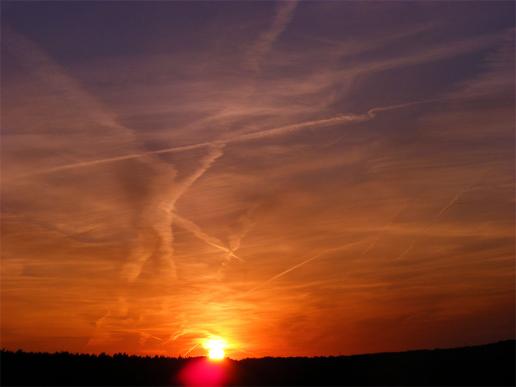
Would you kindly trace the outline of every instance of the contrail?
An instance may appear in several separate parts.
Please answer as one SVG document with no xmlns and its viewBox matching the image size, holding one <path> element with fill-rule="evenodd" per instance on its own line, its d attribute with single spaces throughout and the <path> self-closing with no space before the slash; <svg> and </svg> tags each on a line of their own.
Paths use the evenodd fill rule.
<svg viewBox="0 0 516 387">
<path fill-rule="evenodd" d="M 227 144 L 280 136 L 308 128 L 332 126 L 341 123 L 348 123 L 366 121 L 372 119 L 380 112 L 403 108 L 423 103 L 433 102 L 440 99 L 433 99 L 370 109 L 366 114 L 351 114 L 334 116 L 329 118 L 298 123 L 241 135 L 221 141 L 206 142 L 151 151 L 80 162 L 54 167 L 32 173 L 29 175 L 45 174 L 101 165 L 155 155 L 187 151 L 207 147 L 213 147 L 213 151 L 203 162 L 198 170 L 182 183 L 180 187 L 173 195 L 166 207 L 169 214 L 166 219 L 161 219 L 162 226 L 153 227 L 161 238 L 161 248 L 167 256 L 172 256 L 171 245 L 173 241 L 171 226 L 174 215 L 170 212 L 174 211 L 176 202 L 198 178 L 202 176 L 223 153 L 222 149 Z M 145 253 L 141 243 L 132 256 L 139 255 L 131 260 L 126 268 L 127 274 L 130 279 L 134 279 L 138 277 L 144 264 L 152 254 Z M 204 240 L 219 248 L 225 249 L 206 235 L 199 232 L 200 228 L 194 227 L 193 223 L 181 218 L 179 221 Z M 236 257 L 232 250 L 228 250 L 231 256 Z M 118 126 L 112 119 L 110 124 Z"/>
<path fill-rule="evenodd" d="M 421 232 L 425 232 L 427 230 L 436 222 L 467 192 L 468 192 L 482 181 L 491 169 L 487 169 L 481 175 L 478 179 L 461 190 L 456 194 L 452 197 L 450 201 L 446 203 L 428 223 Z M 417 238 L 410 243 L 410 244 L 402 253 L 395 258 L 395 260 L 399 260 L 409 253 L 416 244 Z"/>
<path fill-rule="evenodd" d="M 99 337 L 100 336 L 99 332 L 103 323 L 109 316 L 111 312 L 108 308 L 105 314 L 104 314 L 94 322 L 95 327 L 92 334 L 89 336 L 85 346 L 88 347 L 95 344 L 97 342 L 101 341 Z"/>
<path fill-rule="evenodd" d="M 195 345 L 191 347 L 188 351 L 184 353 L 183 357 L 186 357 L 187 356 L 195 349 L 200 345 L 200 343 L 196 343 Z"/>
<path fill-rule="evenodd" d="M 134 131 L 119 123 L 116 116 L 105 108 L 97 99 L 85 90 L 81 83 L 76 80 L 46 52 L 33 42 L 10 28 L 8 24 L 6 27 L 4 40 L 8 51 L 12 53 L 19 61 L 22 65 L 29 69 L 35 76 L 54 90 L 60 91 L 67 104 L 71 103 L 75 106 L 81 108 L 82 119 L 91 120 L 96 123 L 108 127 L 123 139 L 125 144 L 129 138 L 131 145 L 135 148 L 139 145 L 135 143 Z M 80 167 L 83 162 L 79 162 L 47 169 L 28 174 L 30 176 L 41 173 L 46 173 L 73 168 Z M 138 157 L 143 157 L 148 154 L 142 153 Z M 94 160 L 92 165 L 99 160 Z"/>
<path fill-rule="evenodd" d="M 276 128 L 241 135 L 222 141 L 202 143 L 181 147 L 170 148 L 152 152 L 155 153 L 159 152 L 162 153 L 193 149 L 208 146 L 212 146 L 214 150 L 204 161 L 199 169 L 188 178 L 182 185 L 169 205 L 169 211 L 175 210 L 175 203 L 193 183 L 207 171 L 211 166 L 223 153 L 222 149 L 226 144 L 279 136 L 307 128 L 314 127 L 323 127 L 345 122 L 356 122 L 367 121 L 376 117 L 377 113 L 387 111 L 394 110 L 421 104 L 434 102 L 443 100 L 443 98 L 433 99 L 423 100 L 388 106 L 369 109 L 366 114 L 356 114 L 340 115 L 326 119 L 308 121 L 296 124 L 287 125 Z M 240 260 L 243 260 L 235 255 L 233 251 L 224 247 L 221 243 L 217 243 L 215 239 L 203 233 L 201 229 L 192 222 L 180 217 L 177 220 L 181 225 L 207 243 L 226 252 L 231 256 Z M 321 255 L 332 250 L 327 250 L 302 262 L 287 270 L 278 274 L 265 282 L 265 284 L 276 279 L 292 271 L 317 258 Z M 413 244 L 401 255 L 403 256 L 408 253 L 413 246 Z M 252 288 L 250 292 L 255 290 L 257 288 Z M 130 155 L 133 157 L 139 157 L 136 155 Z M 451 206 L 458 198 L 455 198 Z M 109 160 L 108 162 L 119 160 Z M 178 216 L 176 212 L 174 216 Z"/>
<path fill-rule="evenodd" d="M 246 64 L 251 70 L 258 71 L 260 67 L 260 63 L 264 57 L 271 48 L 274 43 L 286 28 L 292 17 L 294 11 L 297 5 L 297 1 L 293 0 L 294 1 L 285 1 L 279 2 L 276 11 L 271 27 L 262 33 L 246 55 Z"/>
<path fill-rule="evenodd" d="M 349 123 L 353 122 L 366 121 L 372 118 L 367 114 L 358 115 L 354 114 L 348 114 L 346 115 L 338 115 L 330 118 L 310 121 L 287 125 L 275 128 L 273 128 L 245 134 L 232 138 L 227 141 L 228 143 L 241 142 L 280 136 L 308 128 L 331 126 L 340 123 Z"/>
<path fill-rule="evenodd" d="M 463 194 L 468 191 L 471 190 L 476 183 L 475 184 L 456 194 L 448 204 L 441 209 L 438 213 L 436 217 L 437 219 L 441 216 L 458 201 Z"/>
<path fill-rule="evenodd" d="M 410 252 L 415 245 L 416 243 L 416 241 L 415 240 L 410 243 L 410 244 L 404 251 L 395 258 L 396 260 L 400 260 L 401 259 Z M 425 228 L 425 229 L 426 230 L 428 227 Z"/>
<path fill-rule="evenodd" d="M 363 240 L 358 240 L 360 241 L 351 242 L 345 245 L 334 248 L 326 249 L 295 265 L 277 274 L 251 289 L 245 293 L 246 295 L 255 291 L 263 287 L 273 281 L 305 265 L 312 261 L 316 260 L 322 256 L 327 253 L 344 249 L 363 242 Z"/>
<path fill-rule="evenodd" d="M 398 217 L 408 206 L 408 202 L 400 208 L 392 219 L 391 219 L 381 228 L 371 244 L 363 250 L 362 255 L 363 255 L 367 254 L 370 250 L 374 248 L 380 239 L 383 234 L 382 231 L 384 232 L 389 226 L 393 224 Z"/>
<path fill-rule="evenodd" d="M 230 253 L 227 254 L 225 258 L 225 262 L 221 263 L 224 267 L 226 263 L 229 262 L 233 255 L 240 249 L 242 240 L 251 230 L 255 223 L 250 220 L 252 215 L 260 205 L 256 204 L 249 209 L 244 216 L 240 218 L 242 226 L 240 232 L 234 234 L 229 237 L 229 245 Z"/>
<path fill-rule="evenodd" d="M 24 59 L 31 67 L 38 68 L 45 67 L 54 80 L 66 85 L 68 93 L 71 85 L 74 87 L 74 93 L 77 83 L 72 78 L 65 75 L 62 70 L 49 56 L 44 53 L 33 43 L 21 35 L 8 29 L 10 39 L 15 42 L 9 42 L 8 48 Z M 133 153 L 131 154 L 78 162 L 52 167 L 15 177 L 11 180 L 35 176 L 87 167 L 92 167 L 117 162 L 141 158 L 148 156 L 187 151 L 202 148 L 208 146 L 217 145 L 218 141 L 173 147 L 152 151 Z M 271 28 L 261 35 L 251 52 L 252 60 L 256 65 L 266 53 L 288 24 L 293 12 L 298 4 L 296 0 L 281 2 L 278 6 Z M 84 92 L 80 91 L 75 93 L 74 97 L 78 96 L 82 99 L 87 101 L 89 105 L 95 105 L 95 111 L 100 111 L 100 119 L 101 121 L 119 129 L 128 130 L 126 127 L 119 125 L 113 117 L 104 113 L 101 109 L 98 109 L 98 104 Z M 36 53 L 38 57 L 28 56 L 26 52 Z"/>
<path fill-rule="evenodd" d="M 138 278 L 142 271 L 144 265 L 147 261 L 153 254 L 153 252 L 149 252 L 147 248 L 144 244 L 145 240 L 141 232 L 138 232 L 135 238 L 134 244 L 130 249 L 130 253 L 126 260 L 126 261 L 121 270 L 120 276 L 129 282 L 133 282 Z M 156 228 L 155 224 L 153 227 Z"/>
<path fill-rule="evenodd" d="M 443 101 L 449 99 L 448 97 L 438 97 L 440 98 L 435 98 L 415 101 L 394 105 L 389 106 L 372 108 L 367 111 L 367 115 L 371 118 L 375 118 L 377 113 L 387 111 L 400 109 L 412 106 L 429 103 Z"/>
<path fill-rule="evenodd" d="M 411 102 L 403 104 L 374 108 L 370 109 L 364 114 L 343 114 L 323 119 L 307 121 L 244 134 L 215 141 L 179 146 L 144 152 L 80 162 L 63 165 L 45 169 L 17 177 L 19 178 L 30 177 L 36 175 L 45 174 L 69 170 L 106 164 L 154 155 L 188 151 L 208 147 L 221 148 L 228 144 L 250 141 L 286 135 L 292 133 L 309 128 L 326 127 L 334 125 L 368 121 L 376 117 L 377 113 L 404 108 L 420 104 L 435 102 L 446 99 L 444 98 L 431 99 Z"/>
<path fill-rule="evenodd" d="M 153 339 L 160 342 L 163 342 L 163 339 L 160 338 L 151 334 L 137 330 L 124 330 L 125 332 L 132 333 L 136 333 L 141 336 L 140 337 L 139 341 L 140 345 L 145 345 L 148 339 Z"/>
<path fill-rule="evenodd" d="M 214 142 L 206 145 L 208 145 L 211 147 L 211 151 L 205 158 L 201 160 L 201 164 L 198 169 L 182 182 L 180 184 L 179 188 L 174 192 L 173 196 L 170 201 L 169 206 L 169 210 L 174 210 L 175 204 L 198 179 L 205 174 L 207 170 L 211 167 L 214 162 L 224 154 L 223 150 L 225 143 Z M 206 146 L 204 143 L 202 146 Z"/>
<path fill-rule="evenodd" d="M 69 75 L 64 68 L 54 61 L 52 57 L 30 40 L 7 27 L 7 49 L 44 84 L 48 86 L 54 92 L 58 91 L 66 103 L 77 108 L 81 116 L 75 119 L 87 122 L 93 122 L 95 127 L 100 126 L 109 128 L 111 136 L 126 144 L 130 144 L 132 153 L 128 155 L 78 162 L 46 169 L 21 176 L 22 178 L 31 176 L 68 170 L 134 158 L 143 159 L 144 162 L 157 163 L 159 159 L 149 157 L 153 152 L 138 152 L 139 148 L 134 136 L 134 131 L 118 122 L 116 115 L 106 109 L 96 98 L 85 91 L 81 84 Z M 130 254 L 128 261 L 122 269 L 122 275 L 133 281 L 139 274 L 144 263 L 153 252 L 146 252 L 144 236 L 139 232 L 135 239 L 136 243 Z M 81 150 L 85 145 L 77 141 L 68 145 L 70 151 Z M 159 249 L 164 249 L 168 255 L 171 251 L 165 246 L 171 239 L 165 240 L 163 238 Z M 157 219 L 152 226 L 156 231 L 161 225 L 162 219 Z M 78 125 L 79 131 L 73 133 L 92 134 L 86 129 Z M 77 123 L 73 121 L 72 126 Z"/>
<path fill-rule="evenodd" d="M 158 203 L 157 213 L 154 217 L 152 224 L 152 228 L 160 238 L 160 243 L 154 252 L 150 254 L 145 252 L 142 242 L 138 243 L 132 257 L 126 265 L 124 271 L 129 280 L 132 281 L 139 277 L 146 262 L 154 255 L 158 252 L 159 256 L 165 258 L 172 267 L 175 276 L 175 265 L 173 257 L 173 227 L 175 212 L 175 204 L 199 178 L 204 175 L 214 162 L 223 155 L 223 144 L 212 145 L 211 152 L 206 155 L 201 161 L 200 166 L 190 175 L 181 182 L 178 187 L 172 185 L 170 191 L 170 196 L 161 203 Z M 182 218 L 179 221 L 183 220 L 183 224 L 185 224 L 193 230 L 201 229 L 193 223 Z M 204 234 L 207 241 L 211 238 Z M 202 232 L 197 234 L 201 235 Z"/>
<path fill-rule="evenodd" d="M 277 274 L 265 281 L 259 285 L 251 289 L 247 292 L 247 294 L 251 293 L 263 287 L 273 281 L 285 275 L 298 268 L 303 266 L 312 261 L 318 258 L 324 254 L 324 252 L 321 252 L 285 270 Z"/>
<path fill-rule="evenodd" d="M 148 248 L 147 233 L 138 232 L 134 241 L 135 245 L 130 252 L 130 256 L 122 269 L 121 275 L 131 282 L 138 278 L 147 260 L 157 255 L 169 261 L 175 273 L 175 266 L 173 260 L 173 244 L 172 221 L 175 215 L 173 211 L 175 204 L 188 190 L 211 166 L 223 154 L 222 149 L 224 145 L 214 141 L 151 151 L 142 150 L 135 140 L 133 131 L 118 122 L 117 116 L 108 111 L 92 96 L 83 90 L 80 83 L 76 81 L 48 55 L 27 39 L 12 31 L 8 47 L 18 59 L 47 84 L 49 83 L 62 94 L 66 104 L 78 105 L 80 116 L 74 117 L 79 121 L 93 121 L 98 126 L 106 127 L 120 137 L 121 143 L 131 145 L 130 149 L 125 149 L 129 154 L 84 161 L 79 161 L 53 167 L 16 177 L 13 179 L 75 170 L 81 168 L 100 166 L 134 159 L 164 165 L 163 161 L 156 157 L 149 157 L 168 153 L 189 151 L 196 149 L 212 148 L 207 157 L 203 158 L 199 168 L 179 185 L 179 189 L 165 201 L 165 212 L 159 204 L 147 202 L 151 213 L 145 220 L 140 229 L 150 229 L 150 233 L 158 233 L 159 245 L 153 249 Z M 103 326 L 112 322 L 110 317 L 117 318 L 109 308 L 106 313 L 96 321 L 94 334 L 88 340 L 87 345 L 92 345 L 110 336 L 109 330 L 103 331 Z M 88 145 L 75 141 L 73 137 L 66 142 L 68 150 L 74 153 Z M 175 191 L 173 179 L 165 189 L 171 188 Z M 80 134 L 90 134 L 79 125 Z M 157 340 L 162 339 L 142 333 L 146 337 L 152 337 Z M 124 300 L 117 300 L 119 304 Z"/>
<path fill-rule="evenodd" d="M 183 146 L 180 146 L 163 149 L 152 151 L 136 153 L 120 156 L 106 158 L 80 162 L 63 165 L 49 168 L 26 175 L 28 176 L 32 176 L 40 174 L 45 174 L 69 170 L 80 168 L 96 166 L 115 162 L 142 158 L 148 156 L 171 153 L 188 151 L 214 145 L 216 142 L 204 142 L 206 143 L 201 143 Z"/>
<path fill-rule="evenodd" d="M 283 126 L 240 135 L 229 139 L 225 141 L 227 143 L 240 142 L 279 136 L 284 135 L 301 130 L 309 128 L 331 126 L 342 123 L 351 123 L 368 121 L 375 118 L 378 113 L 387 111 L 396 110 L 417 105 L 445 100 L 447 98 L 436 98 L 430 99 L 416 101 L 400 104 L 374 108 L 370 109 L 364 114 L 342 114 L 324 119 L 314 120 L 298 123 Z"/>
<path fill-rule="evenodd" d="M 367 120 L 372 118 L 367 115 L 341 115 L 325 119 L 310 121 L 278 127 L 245 134 L 223 140 L 209 142 L 205 142 L 183 146 L 173 147 L 152 151 L 136 153 L 120 156 L 99 159 L 62 165 L 34 172 L 20 177 L 28 177 L 41 174 L 46 174 L 63 171 L 106 164 L 133 159 L 137 159 L 146 156 L 188 151 L 206 147 L 216 147 L 221 148 L 228 144 L 278 136 L 286 134 L 306 128 L 322 126 L 328 126 L 343 122 L 347 122 L 361 120 Z"/>
<path fill-rule="evenodd" d="M 175 223 L 179 226 L 190 232 L 194 235 L 201 240 L 205 242 L 209 245 L 218 249 L 224 252 L 229 256 L 243 262 L 244 260 L 236 255 L 233 251 L 223 245 L 223 243 L 217 238 L 207 235 L 201 228 L 191 221 L 184 218 L 175 212 L 173 214 L 173 223 Z"/>
</svg>

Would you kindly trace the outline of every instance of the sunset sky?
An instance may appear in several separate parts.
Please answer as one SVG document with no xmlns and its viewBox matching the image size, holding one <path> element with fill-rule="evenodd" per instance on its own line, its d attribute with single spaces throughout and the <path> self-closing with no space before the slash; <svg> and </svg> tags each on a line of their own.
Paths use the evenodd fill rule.
<svg viewBox="0 0 516 387">
<path fill-rule="evenodd" d="M 351 1 L 251 2 L 2 2 L 1 32 L 1 348 L 37 351 L 118 352 L 180 356 L 205 355 L 201 341 L 213 336 L 225 340 L 229 357 L 332 355 L 480 344 L 514 337 L 515 311 L 514 240 L 515 2 L 488 1 L 355 2 Z"/>
</svg>

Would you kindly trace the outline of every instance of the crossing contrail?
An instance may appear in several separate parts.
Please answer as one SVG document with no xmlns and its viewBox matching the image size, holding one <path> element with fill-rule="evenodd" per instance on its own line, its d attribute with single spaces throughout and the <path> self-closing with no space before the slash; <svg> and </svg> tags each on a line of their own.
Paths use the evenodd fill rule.
<svg viewBox="0 0 516 387">
<path fill-rule="evenodd" d="M 137 243 L 130 258 L 123 269 L 123 274 L 129 281 L 133 281 L 139 277 L 147 261 L 157 253 L 160 257 L 164 258 L 171 267 L 175 275 L 175 268 L 173 244 L 174 236 L 172 227 L 176 217 L 175 207 L 177 202 L 199 178 L 203 176 L 217 159 L 223 155 L 223 145 L 211 145 L 211 151 L 202 159 L 198 168 L 177 186 L 171 181 L 169 185 L 169 193 L 161 202 L 154 205 L 151 228 L 154 230 L 160 239 L 158 247 L 152 252 L 146 252 L 142 242 Z M 204 241 L 209 241 L 213 244 L 212 238 L 203 233 L 194 223 L 181 217 L 178 221 L 188 228 Z M 223 251 L 227 252 L 227 248 Z"/>
<path fill-rule="evenodd" d="M 188 151 L 208 147 L 222 147 L 228 144 L 244 142 L 281 136 L 285 135 L 309 128 L 326 127 L 333 126 L 339 124 L 345 124 L 368 121 L 375 118 L 378 113 L 387 111 L 400 109 L 421 104 L 435 102 L 443 100 L 443 98 L 432 99 L 417 101 L 394 105 L 369 109 L 366 114 L 342 114 L 327 118 L 296 123 L 249 133 L 242 134 L 224 139 L 187 145 L 173 147 L 150 151 L 86 161 L 67 164 L 44 169 L 20 176 L 17 178 L 29 177 L 37 175 L 53 173 L 81 168 L 90 167 L 140 158 L 148 156 Z"/>
<path fill-rule="evenodd" d="M 243 262 L 244 260 L 236 255 L 233 251 L 226 247 L 224 245 L 218 238 L 213 237 L 205 233 L 201 228 L 191 221 L 182 217 L 178 214 L 174 212 L 173 215 L 173 223 L 175 223 L 179 226 L 190 232 L 195 236 L 209 245 L 218 249 L 226 253 L 229 257 L 234 258 L 238 260 Z"/>
</svg>

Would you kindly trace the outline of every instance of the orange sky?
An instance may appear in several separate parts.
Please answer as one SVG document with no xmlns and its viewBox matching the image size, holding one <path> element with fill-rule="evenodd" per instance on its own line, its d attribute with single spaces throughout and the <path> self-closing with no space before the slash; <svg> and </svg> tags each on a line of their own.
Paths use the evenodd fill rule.
<svg viewBox="0 0 516 387">
<path fill-rule="evenodd" d="M 217 335 L 227 340 L 230 357 L 346 354 L 483 343 L 514 337 L 514 17 L 514 3 L 283 2 L 241 3 L 2 3 L 2 176 L 1 346 L 10 349 L 179 355 L 203 355 L 202 339 Z"/>
</svg>

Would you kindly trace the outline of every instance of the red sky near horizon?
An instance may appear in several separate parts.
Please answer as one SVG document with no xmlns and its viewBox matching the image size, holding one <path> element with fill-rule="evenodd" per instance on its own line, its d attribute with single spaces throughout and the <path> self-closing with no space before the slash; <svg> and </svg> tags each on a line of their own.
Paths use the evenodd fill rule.
<svg viewBox="0 0 516 387">
<path fill-rule="evenodd" d="M 514 2 L 335 2 L 3 2 L 1 29 L 1 287 L 0 343 L 3 348 L 37 351 L 118 352 L 179 356 L 204 354 L 203 340 L 215 336 L 227 341 L 226 355 L 235 358 L 261 356 L 332 355 L 480 344 L 515 337 L 514 218 Z"/>
</svg>

